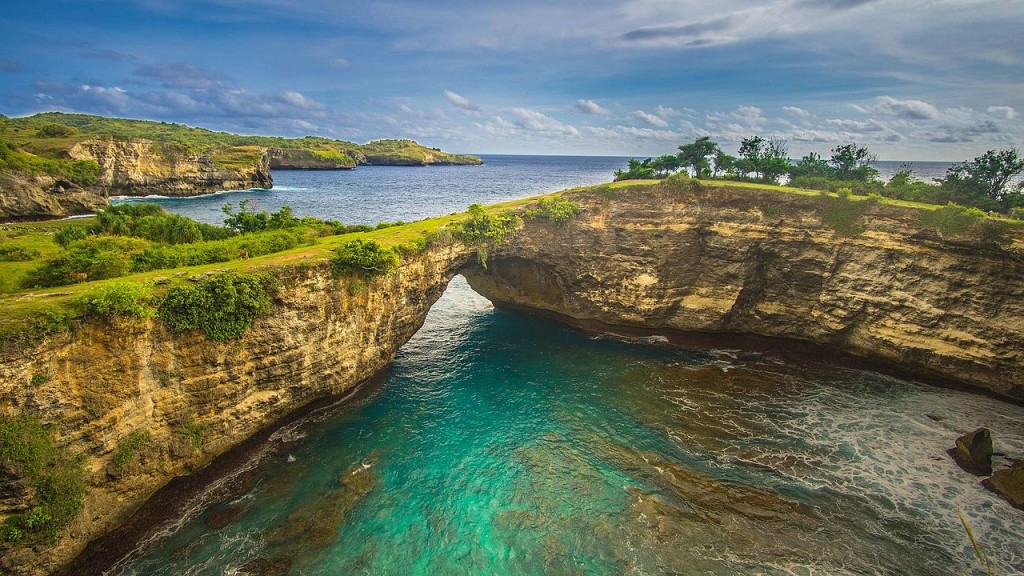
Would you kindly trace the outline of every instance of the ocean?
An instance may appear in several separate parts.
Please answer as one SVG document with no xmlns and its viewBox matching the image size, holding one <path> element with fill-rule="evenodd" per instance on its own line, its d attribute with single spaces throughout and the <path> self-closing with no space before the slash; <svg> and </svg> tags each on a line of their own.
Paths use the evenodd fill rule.
<svg viewBox="0 0 1024 576">
<path fill-rule="evenodd" d="M 1024 572 L 1024 517 L 956 466 L 944 452 L 958 435 L 984 424 L 992 430 L 1001 454 L 1024 455 L 1023 408 L 997 400 L 842 366 L 819 354 L 816 358 L 722 346 L 715 349 L 668 349 L 655 340 L 631 340 L 586 334 L 543 319 L 496 309 L 456 276 L 413 339 L 401 348 L 394 363 L 351 399 L 318 412 L 276 433 L 270 447 L 236 476 L 193 502 L 188 514 L 163 528 L 111 571 L 119 575 L 238 574 L 788 574 L 974 574 L 979 565 L 956 512 L 960 511 L 1003 574 Z M 622 158 L 487 157 L 485 167 L 361 168 L 352 172 L 275 172 L 278 189 L 163 202 L 174 211 L 213 221 L 222 202 L 255 197 L 266 210 L 290 203 L 297 213 L 360 222 L 417 218 L 461 210 L 471 202 L 488 203 L 608 180 Z"/>
</svg>

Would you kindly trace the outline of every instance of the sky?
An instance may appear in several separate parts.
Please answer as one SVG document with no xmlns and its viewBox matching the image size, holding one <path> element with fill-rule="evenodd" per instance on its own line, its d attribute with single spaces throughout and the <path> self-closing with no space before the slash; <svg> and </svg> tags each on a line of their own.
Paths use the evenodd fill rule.
<svg viewBox="0 0 1024 576">
<path fill-rule="evenodd" d="M 7 3 L 0 13 L 0 113 L 13 117 L 54 110 L 167 121 L 239 133 L 291 136 L 318 135 L 361 142 L 379 138 L 410 138 L 454 152 L 652 156 L 674 152 L 679 145 L 707 135 L 734 154 L 742 137 L 785 138 L 793 158 L 854 141 L 887 160 L 967 160 L 988 150 L 1022 146 L 1024 132 L 1024 0 L 516 0 L 365 0 L 359 3 L 342 0 L 182 0 L 39 0 Z"/>
</svg>

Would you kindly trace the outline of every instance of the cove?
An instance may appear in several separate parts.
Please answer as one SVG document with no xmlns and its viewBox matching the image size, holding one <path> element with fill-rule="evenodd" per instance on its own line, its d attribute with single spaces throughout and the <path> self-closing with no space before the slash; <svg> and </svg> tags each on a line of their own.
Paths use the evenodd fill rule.
<svg viewBox="0 0 1024 576">
<path fill-rule="evenodd" d="M 542 319 L 493 308 L 458 276 L 431 310 L 423 327 L 400 351 L 393 364 L 354 401 L 297 422 L 274 435 L 273 449 L 230 490 L 197 504 L 193 512 L 115 567 L 113 574 L 619 574 L 884 574 L 970 573 L 975 564 L 955 511 L 959 508 L 1004 572 L 1024 569 L 1019 546 L 1024 530 L 1018 514 L 962 473 L 942 452 L 957 432 L 984 420 L 1008 454 L 1024 452 L 1018 407 L 996 400 L 833 365 L 825 358 L 800 361 L 730 349 L 668 349 L 649 341 L 631 342 L 588 335 Z"/>
</svg>

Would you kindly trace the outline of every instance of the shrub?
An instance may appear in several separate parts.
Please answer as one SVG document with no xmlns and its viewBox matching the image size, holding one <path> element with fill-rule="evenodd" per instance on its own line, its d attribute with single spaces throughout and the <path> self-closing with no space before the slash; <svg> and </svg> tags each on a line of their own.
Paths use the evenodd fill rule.
<svg viewBox="0 0 1024 576">
<path fill-rule="evenodd" d="M 39 256 L 40 252 L 37 250 L 31 250 L 17 246 L 0 246 L 0 262 L 21 262 L 30 261 Z"/>
<path fill-rule="evenodd" d="M 1024 220 L 1024 207 L 1014 207 L 1010 213 L 1010 217 L 1015 220 Z"/>
<path fill-rule="evenodd" d="M 67 248 L 71 243 L 85 239 L 89 232 L 83 226 L 65 226 L 56 232 L 53 237 L 54 241 L 63 248 Z"/>
<path fill-rule="evenodd" d="M 42 373 L 36 373 L 31 376 L 30 381 L 30 385 L 34 387 L 41 386 L 49 382 L 50 378 L 48 374 Z"/>
<path fill-rule="evenodd" d="M 839 236 L 855 236 L 864 232 L 864 228 L 860 223 L 861 218 L 869 206 L 877 201 L 872 200 L 858 201 L 851 199 L 851 191 L 847 188 L 840 188 L 837 197 L 833 197 L 824 192 L 819 199 L 820 204 L 816 211 L 821 221 L 833 229 Z"/>
<path fill-rule="evenodd" d="M 52 305 L 46 306 L 34 312 L 31 318 L 31 325 L 34 332 L 40 335 L 45 335 L 69 330 L 73 319 L 72 313 L 65 309 Z"/>
<path fill-rule="evenodd" d="M 168 291 L 159 309 L 159 316 L 173 332 L 201 331 L 207 339 L 221 342 L 239 338 L 245 332 L 255 319 L 269 311 L 271 306 L 271 294 L 276 288 L 276 280 L 269 276 L 259 274 L 251 275 L 241 275 L 234 273 L 224 273 L 209 278 L 196 285 L 175 286 Z"/>
<path fill-rule="evenodd" d="M 969 208 L 950 202 L 946 206 L 933 210 L 921 212 L 920 218 L 923 225 L 937 230 L 944 237 L 954 237 L 962 235 L 969 231 L 974 224 L 985 218 L 985 213 L 977 208 Z"/>
<path fill-rule="evenodd" d="M 151 433 L 147 430 L 137 430 L 132 432 L 127 436 L 119 441 L 111 458 L 108 469 L 115 475 L 121 475 L 126 467 L 132 460 L 139 450 L 148 445 L 151 439 Z"/>
<path fill-rule="evenodd" d="M 198 450 L 202 445 L 206 427 L 205 425 L 199 424 L 191 414 L 188 414 L 183 417 L 176 430 L 179 433 L 187 437 L 193 450 Z"/>
<path fill-rule="evenodd" d="M 0 539 L 7 541 L 18 541 L 25 540 L 47 542 L 54 542 L 58 534 L 77 514 L 83 503 L 87 489 L 81 461 L 73 458 L 63 449 L 55 446 L 51 429 L 47 429 L 38 416 L 29 414 L 12 416 L 0 416 L 0 461 L 12 470 L 17 475 L 28 480 L 34 489 L 34 500 L 28 511 L 8 517 L 0 527 Z"/>
<path fill-rule="evenodd" d="M 107 316 L 125 316 L 141 318 L 152 316 L 155 311 L 151 306 L 154 297 L 152 288 L 149 284 L 137 283 L 118 283 L 95 289 L 83 295 L 76 300 L 76 304 L 86 315 Z"/>
<path fill-rule="evenodd" d="M 335 277 L 345 274 L 356 274 L 365 278 L 370 278 L 388 273 L 398 266 L 400 259 L 393 249 L 381 247 L 376 241 L 370 240 L 355 239 L 344 243 L 335 250 L 335 255 L 331 260 L 331 268 Z"/>
<path fill-rule="evenodd" d="M 559 198 L 543 198 L 538 201 L 535 208 L 526 210 L 526 215 L 530 218 L 544 218 L 549 220 L 558 225 L 564 225 L 573 220 L 579 215 L 581 209 L 580 204 Z"/>
<path fill-rule="evenodd" d="M 521 225 L 521 217 L 511 212 L 505 212 L 495 215 L 487 214 L 481 204 L 471 204 L 468 209 L 470 217 L 465 221 L 453 226 L 453 234 L 466 244 L 474 244 L 483 243 L 498 246 Z"/>
<path fill-rule="evenodd" d="M 51 123 L 39 128 L 35 134 L 39 137 L 47 138 L 66 137 L 72 136 L 78 133 L 78 130 L 71 126 L 61 124 Z"/>
<path fill-rule="evenodd" d="M 68 285 L 76 282 L 78 275 L 85 274 L 88 280 L 97 280 L 113 278 L 125 275 L 132 271 L 132 255 L 151 245 L 147 240 L 109 236 L 91 237 L 70 244 L 65 253 L 29 271 L 22 282 L 25 288 Z"/>
</svg>

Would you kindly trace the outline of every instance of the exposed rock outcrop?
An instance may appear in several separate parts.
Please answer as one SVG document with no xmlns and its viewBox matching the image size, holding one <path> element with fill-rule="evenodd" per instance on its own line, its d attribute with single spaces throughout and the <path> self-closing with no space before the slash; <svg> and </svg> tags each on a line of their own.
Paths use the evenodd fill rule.
<svg viewBox="0 0 1024 576">
<path fill-rule="evenodd" d="M 961 468 L 970 473 L 979 476 L 985 476 L 992 473 L 992 465 L 993 447 L 991 433 L 987 428 L 982 427 L 961 436 L 956 439 L 955 447 L 949 450 L 949 453 Z"/>
<path fill-rule="evenodd" d="M 75 160 L 94 160 L 104 168 L 95 187 L 108 196 L 113 195 L 143 196 L 156 194 L 168 196 L 190 196 L 222 190 L 258 188 L 268 188 L 272 186 L 269 161 L 265 149 L 253 147 L 236 165 L 229 167 L 218 164 L 209 156 L 176 151 L 172 146 L 144 140 L 121 140 L 97 138 L 78 143 L 70 149 L 69 154 Z"/>
<path fill-rule="evenodd" d="M 488 269 L 467 270 L 466 276 L 473 288 L 497 304 L 556 315 L 579 325 L 593 323 L 669 332 L 743 334 L 792 339 L 901 367 L 924 379 L 955 380 L 1021 401 L 1024 397 L 1024 235 L 1018 227 L 1008 227 L 1001 245 L 979 235 L 945 239 L 921 223 L 921 211 L 885 205 L 867 205 L 859 223 L 866 231 L 854 236 L 839 235 L 822 217 L 825 204 L 817 197 L 740 188 L 700 186 L 679 190 L 648 186 L 635 188 L 569 192 L 563 196 L 580 203 L 583 213 L 563 228 L 542 219 L 527 220 L 525 231 L 506 246 L 489 255 Z"/>
<path fill-rule="evenodd" d="M 995 472 L 992 477 L 983 481 L 983 484 L 991 490 L 1000 495 L 1018 509 L 1024 510 L 1024 460 L 1018 460 L 1012 467 L 1001 469 Z"/>
<path fill-rule="evenodd" d="M 89 322 L 73 331 L 49 337 L 36 347 L 0 358 L 0 412 L 38 411 L 59 432 L 58 441 L 84 456 L 90 489 L 84 508 L 58 545 L 42 555 L 27 547 L 0 549 L 0 574 L 42 574 L 51 572 L 76 555 L 89 540 L 112 529 L 171 478 L 191 472 L 268 425 L 317 398 L 341 394 L 384 368 L 424 321 L 427 311 L 469 256 L 463 245 L 434 248 L 405 260 L 392 276 L 367 281 L 364 289 L 348 291 L 348 279 L 333 280 L 327 263 L 273 269 L 283 286 L 271 315 L 258 320 L 240 340 L 220 344 L 192 335 L 175 335 L 157 320 L 121 320 Z M 138 430 L 150 432 L 150 442 L 121 477 L 109 476 L 108 465 L 119 442 Z M 24 498 L 0 498 L 0 519 L 17 511 Z M 29 385 L 32 374 L 47 373 L 50 380 L 41 386 Z"/>
<path fill-rule="evenodd" d="M 20 221 L 48 219 L 83 214 L 89 214 L 106 205 L 106 198 L 96 191 L 82 188 L 70 182 L 49 176 L 34 176 L 23 173 L 0 173 L 0 221 Z"/>
<path fill-rule="evenodd" d="M 0 413 L 35 411 L 59 427 L 58 442 L 85 457 L 91 488 L 83 511 L 56 547 L 42 555 L 26 548 L 0 550 L 0 569 L 17 574 L 41 574 L 62 565 L 94 537 L 112 529 L 170 478 L 196 469 L 286 414 L 318 398 L 344 392 L 383 368 L 416 330 L 453 275 L 461 271 L 476 289 L 498 304 L 551 314 L 582 325 L 599 324 L 675 333 L 747 334 L 790 339 L 906 367 L 922 376 L 955 380 L 1019 400 L 1024 398 L 1024 269 L 1020 255 L 1024 235 L 1014 228 L 1000 245 L 980 236 L 946 239 L 921 224 L 919 211 L 879 205 L 867 206 L 859 223 L 866 231 L 854 236 L 839 235 L 822 217 L 822 204 L 814 197 L 748 189 L 690 187 L 683 190 L 644 188 L 565 192 L 584 209 L 579 218 L 563 226 L 528 217 L 523 229 L 503 247 L 490 251 L 486 271 L 476 263 L 476 251 L 457 243 L 405 257 L 395 274 L 349 289 L 346 280 L 333 280 L 326 261 L 272 268 L 284 287 L 270 315 L 259 319 L 240 340 L 216 344 L 191 335 L 177 337 L 156 320 L 93 320 L 70 332 L 50 336 L 36 346 L 0 358 Z M 117 474 L 107 474 L 116 444 L 140 429 L 151 433 L 146 450 Z M 0 517 L 18 510 L 17 486 L 0 491 Z M 47 383 L 30 385 L 33 374 L 49 374 Z"/>
</svg>

